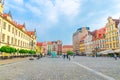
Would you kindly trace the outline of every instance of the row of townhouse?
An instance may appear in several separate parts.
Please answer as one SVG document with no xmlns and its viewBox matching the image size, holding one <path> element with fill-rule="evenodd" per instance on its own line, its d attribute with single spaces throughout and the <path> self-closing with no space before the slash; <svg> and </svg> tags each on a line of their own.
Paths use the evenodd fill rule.
<svg viewBox="0 0 120 80">
<path fill-rule="evenodd" d="M 62 52 L 62 41 L 60 40 L 58 40 L 56 41 L 43 42 L 37 42 L 36 48 L 37 47 L 36 49 L 38 54 L 40 54 L 40 53 L 44 55 L 48 54 L 52 54 L 50 53 L 54 52 L 58 54 L 61 54 Z"/>
<path fill-rule="evenodd" d="M 86 34 L 81 37 L 79 47 L 80 45 L 80 51 L 81 55 L 83 53 L 87 54 L 94 53 L 107 50 L 118 50 L 120 47 L 120 19 L 113 19 L 112 17 L 108 17 L 107 21 L 108 19 L 108 21 L 105 26 L 105 27 L 99 29 L 91 32 L 91 31 L 88 30 Z"/>
<path fill-rule="evenodd" d="M 19 24 L 15 21 L 14 21 L 10 12 L 8 13 L 4 13 L 4 3 L 3 5 L 2 1 L 0 1 L 0 47 L 5 46 L 9 46 L 13 47 L 17 49 L 24 49 L 31 50 L 29 49 L 36 50 L 36 30 L 32 31 L 27 31 L 26 28 L 25 23 L 23 24 Z"/>
</svg>

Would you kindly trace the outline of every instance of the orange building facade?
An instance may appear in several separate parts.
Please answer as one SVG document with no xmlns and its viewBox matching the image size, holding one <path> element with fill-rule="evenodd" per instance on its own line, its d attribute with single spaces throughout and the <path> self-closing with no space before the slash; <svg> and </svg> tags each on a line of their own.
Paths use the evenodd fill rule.
<svg viewBox="0 0 120 80">
<path fill-rule="evenodd" d="M 72 51 L 73 53 L 73 46 L 71 45 L 63 45 L 62 48 L 62 54 L 68 53 L 66 52 L 68 51 Z"/>
</svg>

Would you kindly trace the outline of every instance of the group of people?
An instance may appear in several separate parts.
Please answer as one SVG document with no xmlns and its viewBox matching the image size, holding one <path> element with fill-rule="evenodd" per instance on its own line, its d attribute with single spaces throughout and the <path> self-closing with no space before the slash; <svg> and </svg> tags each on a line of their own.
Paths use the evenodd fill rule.
<svg viewBox="0 0 120 80">
<path fill-rule="evenodd" d="M 37 59 L 39 59 L 43 57 L 43 55 L 41 54 L 39 55 L 37 55 Z"/>
<path fill-rule="evenodd" d="M 63 54 L 63 59 L 67 58 L 68 60 L 69 58 L 69 62 L 71 60 L 70 55 L 66 54 Z M 73 55 L 73 59 L 75 56 L 76 55 Z"/>
<path fill-rule="evenodd" d="M 67 60 L 68 58 L 70 62 L 70 55 L 66 54 L 63 54 L 63 59 L 67 58 Z"/>
</svg>

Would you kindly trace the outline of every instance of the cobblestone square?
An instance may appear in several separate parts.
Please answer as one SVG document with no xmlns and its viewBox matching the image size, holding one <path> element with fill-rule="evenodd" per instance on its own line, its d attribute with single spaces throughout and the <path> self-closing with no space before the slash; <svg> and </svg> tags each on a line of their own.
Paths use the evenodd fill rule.
<svg viewBox="0 0 120 80">
<path fill-rule="evenodd" d="M 116 60 L 113 59 L 115 58 L 97 57 L 98 58 L 90 57 L 78 57 L 72 58 L 71 56 L 71 61 L 70 61 L 66 59 L 61 58 L 63 57 L 57 58 L 44 57 L 44 58 L 37 60 L 31 60 L 33 61 L 27 60 L 19 62 L 16 62 L 11 64 L 1 65 L 0 68 L 0 80 L 120 80 L 120 59 Z"/>
</svg>

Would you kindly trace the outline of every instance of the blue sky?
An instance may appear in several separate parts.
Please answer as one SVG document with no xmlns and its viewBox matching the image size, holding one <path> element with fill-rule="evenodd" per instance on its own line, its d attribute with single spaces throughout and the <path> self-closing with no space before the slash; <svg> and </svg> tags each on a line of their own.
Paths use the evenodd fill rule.
<svg viewBox="0 0 120 80">
<path fill-rule="evenodd" d="M 98 29 L 105 26 L 106 21 L 107 23 L 107 18 L 110 16 L 117 19 L 120 17 L 120 1 L 118 0 L 5 0 L 5 10 L 4 10 L 6 13 L 10 11 L 11 11 L 13 19 L 19 23 L 23 24 L 24 23 L 26 24 L 26 28 L 29 30 L 33 30 L 36 29 L 37 33 L 37 41 L 49 41 L 62 40 L 63 42 L 63 44 L 72 44 L 72 35 L 77 29 L 78 28 L 86 26 L 91 28 L 89 29 L 92 31 L 96 29 Z"/>
</svg>

